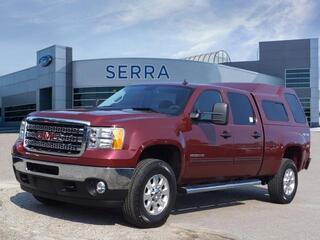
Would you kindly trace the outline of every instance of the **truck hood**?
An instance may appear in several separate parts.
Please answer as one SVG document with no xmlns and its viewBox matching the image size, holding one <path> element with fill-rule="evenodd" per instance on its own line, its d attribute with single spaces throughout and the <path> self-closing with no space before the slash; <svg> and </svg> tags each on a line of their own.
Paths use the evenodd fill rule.
<svg viewBox="0 0 320 240">
<path fill-rule="evenodd" d="M 93 126 L 101 126 L 116 125 L 120 123 L 137 120 L 158 119 L 160 118 L 167 119 L 168 115 L 157 113 L 148 112 L 131 110 L 67 110 L 63 111 L 47 111 L 33 112 L 28 116 L 37 117 L 58 118 L 62 119 L 75 120 L 85 121 L 89 122 Z"/>
</svg>

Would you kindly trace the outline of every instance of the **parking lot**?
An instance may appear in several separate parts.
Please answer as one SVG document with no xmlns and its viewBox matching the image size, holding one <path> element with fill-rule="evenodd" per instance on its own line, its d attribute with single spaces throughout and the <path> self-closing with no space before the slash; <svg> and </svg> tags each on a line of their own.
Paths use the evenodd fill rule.
<svg viewBox="0 0 320 240">
<path fill-rule="evenodd" d="M 0 239 L 6 240 L 11 239 L 50 240 L 71 239 L 145 239 L 255 239 L 319 239 L 320 233 L 320 164 L 317 160 L 320 153 L 320 132 L 312 131 L 312 161 L 309 170 L 299 173 L 299 188 L 295 199 L 290 205 L 279 205 L 270 203 L 266 187 L 250 187 L 184 196 L 179 196 L 174 210 L 164 226 L 154 229 L 137 229 L 127 225 L 122 218 L 121 212 L 116 210 L 97 209 L 67 205 L 56 207 L 50 207 L 42 205 L 35 200 L 31 195 L 20 190 L 19 186 L 15 181 L 11 167 L 10 150 L 18 134 L 0 134 Z"/>
</svg>

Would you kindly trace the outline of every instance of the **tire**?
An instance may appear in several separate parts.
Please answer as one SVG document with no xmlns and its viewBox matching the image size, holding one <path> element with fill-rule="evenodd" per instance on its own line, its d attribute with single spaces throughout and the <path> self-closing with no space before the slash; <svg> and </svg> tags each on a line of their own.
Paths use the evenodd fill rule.
<svg viewBox="0 0 320 240">
<path fill-rule="evenodd" d="M 55 206 L 62 205 L 62 202 L 61 202 L 54 200 L 42 197 L 35 195 L 32 196 L 38 201 L 45 205 Z"/>
<path fill-rule="evenodd" d="M 281 163 L 281 165 L 277 173 L 268 183 L 268 191 L 272 202 L 282 204 L 287 204 L 291 202 L 294 198 L 297 190 L 298 184 L 298 178 L 297 169 L 294 163 L 291 159 L 283 159 Z M 288 182 L 285 185 L 284 182 Z"/>
<path fill-rule="evenodd" d="M 165 223 L 170 214 L 175 203 L 177 187 L 176 186 L 176 180 L 175 175 L 171 167 L 166 162 L 156 159 L 146 159 L 140 162 L 139 162 L 134 172 L 129 188 L 128 194 L 123 206 L 123 214 L 126 221 L 135 226 L 141 228 L 149 228 L 161 226 Z M 156 188 L 158 185 L 158 191 Z M 157 184 L 158 182 L 162 184 Z"/>
</svg>

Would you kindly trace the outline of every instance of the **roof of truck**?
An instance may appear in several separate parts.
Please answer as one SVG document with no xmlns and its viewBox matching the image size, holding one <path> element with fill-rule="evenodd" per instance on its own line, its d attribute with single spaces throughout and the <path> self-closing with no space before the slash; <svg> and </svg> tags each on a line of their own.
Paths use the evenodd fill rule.
<svg viewBox="0 0 320 240">
<path fill-rule="evenodd" d="M 186 86 L 189 86 L 195 88 L 199 87 L 203 88 L 208 87 L 216 87 L 226 89 L 233 89 L 245 91 L 253 94 L 262 95 L 279 95 L 284 93 L 285 92 L 290 93 L 294 93 L 294 90 L 281 86 L 277 86 L 263 83 L 248 83 L 228 82 L 224 82 L 226 83 L 221 83 L 203 84 L 191 83 L 186 84 Z"/>
<path fill-rule="evenodd" d="M 235 83 L 229 82 L 231 83 L 219 83 L 211 84 L 218 87 L 223 87 L 237 89 L 246 91 L 252 93 L 269 94 L 273 94 L 277 95 L 284 92 L 292 92 L 292 90 L 281 86 L 276 86 L 268 84 L 260 83 Z"/>
<path fill-rule="evenodd" d="M 167 83 L 169 82 L 165 82 L 163 83 L 158 83 L 136 84 L 139 85 L 165 85 L 180 86 L 182 85 L 187 87 L 196 88 L 202 88 L 204 89 L 208 87 L 215 87 L 225 89 L 234 89 L 248 92 L 253 94 L 264 95 L 279 95 L 285 93 L 283 92 L 294 93 L 294 90 L 281 86 L 277 86 L 263 83 L 240 83 L 236 82 L 214 83 L 192 83 L 182 82 L 184 83 L 175 82 Z"/>
</svg>

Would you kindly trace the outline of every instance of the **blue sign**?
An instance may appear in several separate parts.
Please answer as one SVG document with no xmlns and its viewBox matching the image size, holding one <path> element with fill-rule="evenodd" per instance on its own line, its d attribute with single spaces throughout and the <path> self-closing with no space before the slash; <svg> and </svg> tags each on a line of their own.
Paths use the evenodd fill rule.
<svg viewBox="0 0 320 240">
<path fill-rule="evenodd" d="M 50 55 L 44 55 L 46 56 L 42 56 L 39 60 L 38 63 L 41 67 L 45 67 L 51 64 L 51 63 L 53 59 Z"/>
<path fill-rule="evenodd" d="M 148 65 L 116 65 L 118 66 L 112 65 L 108 65 L 106 68 L 106 78 L 109 79 L 134 79 L 132 78 L 141 79 L 148 79 L 146 78 L 155 79 L 168 79 L 170 78 L 167 70 L 165 66 L 165 65 L 158 66 Z"/>
</svg>

